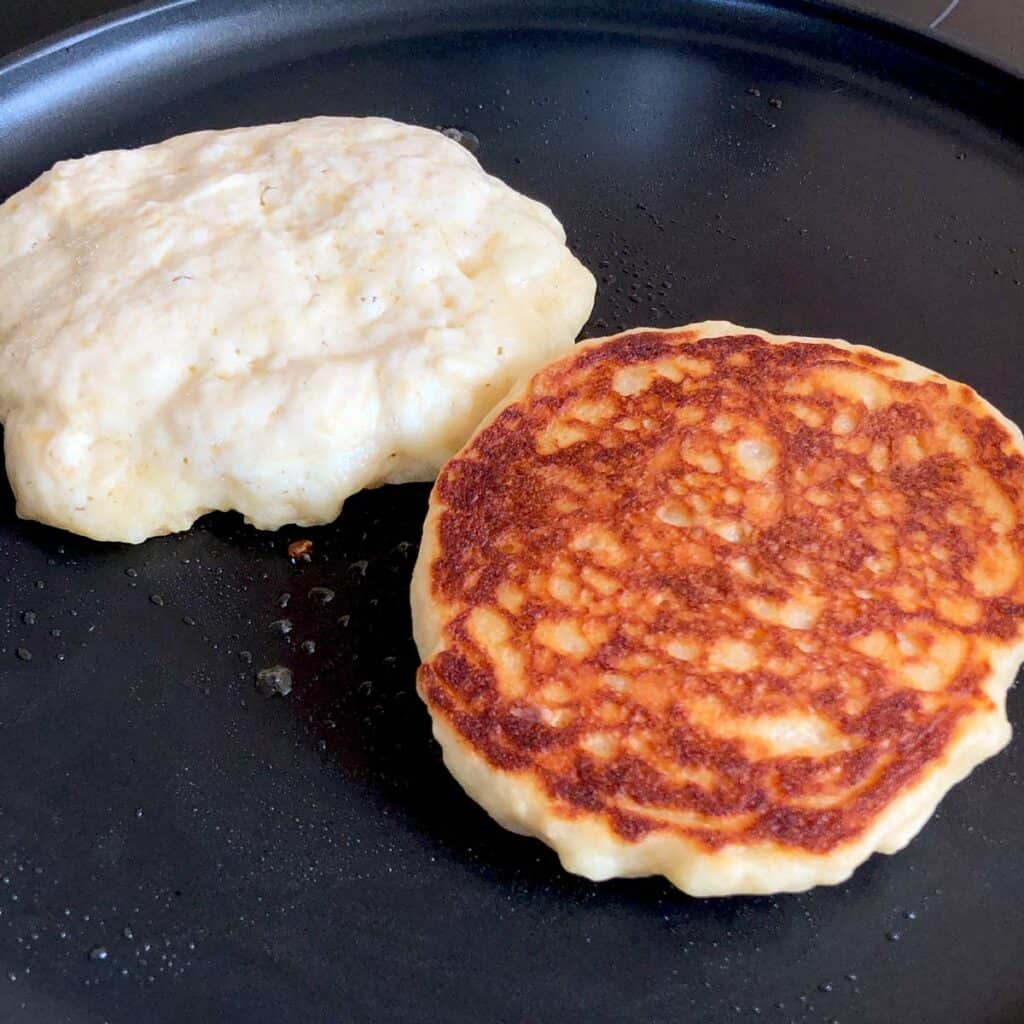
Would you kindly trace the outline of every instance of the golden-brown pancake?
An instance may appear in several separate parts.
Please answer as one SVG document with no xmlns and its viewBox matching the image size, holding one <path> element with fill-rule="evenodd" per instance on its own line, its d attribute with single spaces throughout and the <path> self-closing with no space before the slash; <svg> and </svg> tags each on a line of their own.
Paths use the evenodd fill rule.
<svg viewBox="0 0 1024 1024">
<path fill-rule="evenodd" d="M 839 341 L 774 336 L 726 323 L 706 323 L 668 331 L 638 330 L 584 344 L 520 384 L 442 471 L 434 489 L 412 592 L 416 639 L 423 662 L 417 678 L 447 765 L 465 789 L 501 823 L 554 846 L 567 869 L 595 879 L 659 873 L 696 895 L 793 891 L 843 880 L 874 851 L 897 852 L 917 833 L 947 790 L 1010 739 L 1004 697 L 1024 654 L 1024 441 L 1019 430 L 971 389 L 893 355 Z"/>
</svg>

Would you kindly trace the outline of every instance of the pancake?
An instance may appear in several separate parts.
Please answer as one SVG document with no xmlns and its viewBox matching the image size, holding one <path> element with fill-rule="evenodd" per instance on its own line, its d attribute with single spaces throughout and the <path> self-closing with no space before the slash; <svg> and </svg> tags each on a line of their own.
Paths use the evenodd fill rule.
<svg viewBox="0 0 1024 1024">
<path fill-rule="evenodd" d="M 487 174 L 465 148 L 436 131 L 383 119 L 318 117 L 291 123 L 188 134 L 136 150 L 104 152 L 60 163 L 0 207 L 0 419 L 5 425 L 5 461 L 20 515 L 102 540 L 134 542 L 186 528 L 208 510 L 237 510 L 259 528 L 331 522 L 348 496 L 367 486 L 431 479 L 520 375 L 570 348 L 594 301 L 595 280 L 566 247 L 564 230 L 550 210 Z"/>
<path fill-rule="evenodd" d="M 585 343 L 519 384 L 442 471 L 433 490 L 412 589 L 415 638 L 423 661 L 416 680 L 449 769 L 470 795 L 506 828 L 541 838 L 557 851 L 565 868 L 592 879 L 659 874 L 694 896 L 795 891 L 843 880 L 874 852 L 896 853 L 915 836 L 949 788 L 1010 740 L 1004 700 L 1024 653 L 1024 441 L 1018 429 L 968 387 L 893 355 L 841 341 L 775 336 L 720 321 L 665 331 L 641 329 Z"/>
</svg>

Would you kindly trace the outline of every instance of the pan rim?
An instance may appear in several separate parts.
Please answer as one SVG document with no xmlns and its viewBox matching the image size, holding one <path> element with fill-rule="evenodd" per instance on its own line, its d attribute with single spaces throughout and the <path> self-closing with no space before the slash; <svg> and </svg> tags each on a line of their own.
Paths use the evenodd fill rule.
<svg viewBox="0 0 1024 1024">
<path fill-rule="evenodd" d="M 697 0 L 697 5 L 713 7 L 741 7 L 828 21 L 842 28 L 905 48 L 948 65 L 960 65 L 966 74 L 987 78 L 993 87 L 1018 92 L 1024 97 L 1024 74 L 1002 61 L 966 44 L 940 37 L 933 30 L 919 28 L 903 18 L 870 12 L 828 0 L 738 0 Z M 143 32 L 161 16 L 167 18 L 167 28 L 177 27 L 185 13 L 198 10 L 205 19 L 210 8 L 201 6 L 198 0 L 143 0 L 123 8 L 79 23 L 20 48 L 0 58 L 0 88 L 13 74 L 38 70 L 39 65 L 61 53 L 71 54 L 73 48 L 109 35 L 116 46 L 116 36 L 140 27 Z M 556 15 L 576 21 L 575 29 L 585 28 L 585 20 L 597 5 L 585 0 L 569 3 L 564 0 L 536 3 L 517 20 L 520 27 L 568 27 Z M 492 10 L 496 13 L 508 5 L 501 0 L 457 0 L 446 7 L 461 6 L 479 15 Z M 406 0 L 400 5 L 408 14 L 424 14 L 439 6 L 437 0 Z M 238 12 L 259 5 L 261 0 L 231 0 Z M 680 9 L 695 6 L 685 0 L 669 0 L 668 6 Z M 637 18 L 627 15 L 623 23 L 636 25 L 650 16 Z M 346 0 L 344 6 L 357 7 L 357 3 Z"/>
</svg>

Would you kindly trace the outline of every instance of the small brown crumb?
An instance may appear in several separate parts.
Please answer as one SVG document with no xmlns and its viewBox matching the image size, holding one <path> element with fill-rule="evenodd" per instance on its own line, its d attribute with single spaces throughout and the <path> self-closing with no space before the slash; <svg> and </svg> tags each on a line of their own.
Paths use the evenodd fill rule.
<svg viewBox="0 0 1024 1024">
<path fill-rule="evenodd" d="M 781 109 L 783 105 L 782 100 L 778 98 L 770 98 L 768 102 L 770 106 L 776 109 Z"/>
<path fill-rule="evenodd" d="M 748 94 L 754 97 L 761 97 L 761 92 L 759 88 L 752 86 L 746 90 Z"/>
<path fill-rule="evenodd" d="M 287 550 L 288 556 L 293 563 L 302 560 L 307 562 L 311 561 L 313 548 L 313 542 L 308 539 L 300 539 L 294 541 L 289 544 Z"/>
</svg>

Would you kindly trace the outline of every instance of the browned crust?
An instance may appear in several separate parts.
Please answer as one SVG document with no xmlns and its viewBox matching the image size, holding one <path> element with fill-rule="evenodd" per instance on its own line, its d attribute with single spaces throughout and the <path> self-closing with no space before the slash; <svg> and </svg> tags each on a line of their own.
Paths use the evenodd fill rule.
<svg viewBox="0 0 1024 1024">
<path fill-rule="evenodd" d="M 432 600 L 446 612 L 443 649 L 419 669 L 418 686 L 431 708 L 496 769 L 532 774 L 564 816 L 601 815 L 621 838 L 635 841 L 656 830 L 675 830 L 711 850 L 730 843 L 771 841 L 821 854 L 863 833 L 882 810 L 941 758 L 965 720 L 994 710 L 986 687 L 993 652 L 1021 640 L 1024 594 L 1019 576 L 1007 593 L 978 593 L 971 572 L 1004 545 L 1023 549 L 1024 460 L 1010 431 L 969 388 L 937 377 L 899 380 L 901 362 L 867 350 L 816 344 L 773 345 L 753 335 L 702 338 L 683 331 L 624 334 L 565 358 L 535 376 L 525 396 L 505 409 L 442 471 L 434 494 L 441 513 L 430 579 Z M 697 524 L 684 529 L 659 520 L 656 509 L 682 495 L 701 493 L 717 514 L 730 487 L 745 499 L 759 488 L 731 471 L 701 474 L 680 454 L 708 443 L 710 421 L 723 414 L 760 426 L 777 445 L 778 463 L 767 513 L 747 512 L 749 534 L 739 546 Z M 749 743 L 708 730 L 690 712 L 701 699 L 713 699 L 727 718 L 810 710 L 846 740 L 842 749 L 819 756 L 759 754 Z M 567 610 L 537 589 L 558 564 L 578 577 L 595 568 L 617 586 L 614 606 L 583 586 L 578 611 L 594 626 L 592 648 L 583 659 L 563 657 L 536 642 L 537 625 Z M 964 638 L 959 667 L 936 690 L 910 686 L 882 660 L 859 649 L 871 635 Z M 877 373 L 894 398 L 882 408 L 861 412 L 840 449 L 827 423 L 845 405 L 820 388 L 796 397 L 786 391 L 818 370 L 837 367 Z M 510 644 L 527 656 L 527 690 L 512 700 L 501 692 L 492 663 L 467 628 L 467 615 L 480 607 L 499 610 L 511 627 Z M 683 634 L 705 649 L 725 635 L 753 644 L 761 659 L 753 671 L 722 672 L 664 655 L 662 640 Z M 805 632 L 766 622 L 744 610 L 749 599 L 782 602 L 809 583 L 825 598 L 815 625 Z M 623 398 L 613 389 L 613 377 L 624 368 L 680 355 L 708 362 L 712 370 L 702 379 L 655 377 L 641 393 Z M 537 449 L 545 428 L 583 402 L 612 401 L 616 411 L 572 445 L 540 454 Z M 572 543 L 583 528 L 606 528 L 629 555 L 623 565 L 599 565 Z M 1007 532 L 967 480 L 980 467 L 1012 507 L 1015 521 Z M 543 690 L 554 681 L 567 687 L 562 725 L 545 720 Z M 969 440 L 973 454 L 960 457 L 942 443 L 927 451 L 943 424 Z M 951 622 L 939 609 L 942 597 L 974 604 L 974 622 Z M 594 729 L 614 737 L 614 754 L 595 757 L 581 742 Z M 511 581 L 526 597 L 514 615 L 499 606 L 498 589 Z M 917 461 L 899 458 L 900 446 L 913 436 L 927 449 Z M 756 570 L 753 580 L 731 567 L 739 548 Z M 820 412 L 824 426 L 811 426 L 794 412 L 796 405 Z M 701 409 L 701 422 L 680 424 L 683 407 Z M 888 515 L 869 508 L 868 494 L 885 498 Z M 626 693 L 608 686 L 611 675 L 629 678 Z M 880 447 L 890 453 L 884 470 L 870 455 Z"/>
</svg>

